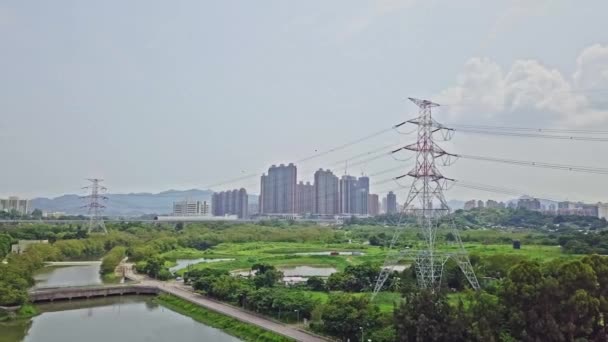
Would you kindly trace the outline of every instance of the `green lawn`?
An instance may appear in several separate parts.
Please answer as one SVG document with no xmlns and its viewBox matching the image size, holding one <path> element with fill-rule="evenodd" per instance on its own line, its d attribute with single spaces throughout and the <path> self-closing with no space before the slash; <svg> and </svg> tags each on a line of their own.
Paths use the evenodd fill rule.
<svg viewBox="0 0 608 342">
<path fill-rule="evenodd" d="M 207 268 L 222 269 L 230 271 L 244 269 L 248 269 L 256 263 L 266 263 L 276 266 L 296 266 L 300 265 L 334 267 L 341 271 L 348 265 L 369 262 L 380 264 L 384 262 L 388 250 L 373 246 L 354 244 L 330 244 L 296 243 L 281 242 L 281 243 L 260 242 L 256 243 L 227 243 L 221 244 L 205 251 L 199 251 L 191 249 L 180 249 L 163 254 L 163 256 L 170 260 L 186 258 L 230 258 L 236 260 L 211 263 L 200 263 L 193 266 L 195 268 Z M 466 243 L 465 248 L 468 253 L 480 256 L 497 254 L 514 255 L 522 255 L 529 258 L 539 260 L 550 260 L 568 255 L 561 253 L 560 247 L 556 246 L 532 245 L 523 245 L 520 250 L 513 249 L 511 244 L 494 244 Z M 295 255 L 296 253 L 321 252 L 325 251 L 360 251 L 364 255 L 356 256 L 350 255 L 338 256 L 316 255 Z M 458 245 L 441 245 L 441 249 L 445 251 L 457 251 Z M 412 257 L 408 256 L 404 262 L 412 262 Z M 185 271 L 181 269 L 180 274 Z"/>
</svg>

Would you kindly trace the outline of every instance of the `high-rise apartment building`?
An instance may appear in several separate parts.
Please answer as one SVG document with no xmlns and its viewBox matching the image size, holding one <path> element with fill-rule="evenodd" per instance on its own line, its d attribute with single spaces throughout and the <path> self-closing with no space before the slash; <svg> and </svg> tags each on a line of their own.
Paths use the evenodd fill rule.
<svg viewBox="0 0 608 342">
<path fill-rule="evenodd" d="M 356 185 L 356 196 L 354 201 L 354 205 L 355 213 L 361 215 L 368 215 L 369 213 L 368 205 L 369 187 L 369 177 L 363 176 L 358 178 Z"/>
<path fill-rule="evenodd" d="M 262 175 L 261 180 L 260 202 L 260 214 L 291 214 L 296 213 L 296 194 L 297 170 L 295 164 L 291 163 L 286 166 L 282 164 L 278 166 L 272 165 L 269 169 L 267 174 Z"/>
<path fill-rule="evenodd" d="M 340 213 L 344 214 L 368 215 L 368 210 L 367 206 L 369 190 L 369 178 L 364 176 L 357 178 L 347 175 L 343 175 L 340 180 L 340 185 L 339 189 L 340 193 Z"/>
<path fill-rule="evenodd" d="M 235 215 L 239 218 L 247 218 L 249 214 L 248 195 L 245 189 L 242 188 L 238 190 L 237 189 L 213 193 L 212 198 L 212 212 L 213 216 Z"/>
<path fill-rule="evenodd" d="M 338 214 L 340 210 L 339 182 L 338 177 L 333 174 L 330 170 L 324 170 L 320 169 L 314 173 L 314 213 L 323 216 L 332 216 Z"/>
<path fill-rule="evenodd" d="M 538 199 L 532 198 L 520 198 L 517 203 L 517 207 L 533 211 L 537 211 L 541 210 L 541 203 Z"/>
<path fill-rule="evenodd" d="M 18 212 L 19 214 L 23 215 L 28 214 L 31 210 L 30 205 L 30 201 L 26 199 L 19 199 L 19 197 L 12 196 L 7 199 L 0 199 L 0 211 L 5 211 L 10 212 L 14 210 Z"/>
<path fill-rule="evenodd" d="M 598 203 L 598 218 L 603 219 L 608 219 L 608 204 L 606 203 Z"/>
<path fill-rule="evenodd" d="M 397 203 L 396 196 L 391 190 L 387 195 L 387 214 L 396 214 L 397 212 Z"/>
<path fill-rule="evenodd" d="M 375 194 L 369 194 L 368 197 L 368 214 L 371 216 L 375 216 L 379 215 L 380 211 L 379 195 Z"/>
<path fill-rule="evenodd" d="M 464 206 L 464 210 L 471 210 L 477 207 L 477 201 L 475 200 L 470 200 L 466 202 L 465 202 Z"/>
<path fill-rule="evenodd" d="M 356 186 L 357 181 L 355 177 L 347 175 L 343 175 L 340 179 L 339 187 L 340 197 L 340 214 L 354 214 L 355 210 Z"/>
<path fill-rule="evenodd" d="M 308 182 L 305 183 L 301 181 L 296 185 L 296 212 L 299 214 L 312 214 L 314 211 L 314 198 L 315 200 L 314 191 L 314 186 Z"/>
<path fill-rule="evenodd" d="M 208 203 L 205 201 L 197 201 L 183 200 L 185 201 L 173 202 L 173 216 L 200 216 L 209 215 L 210 212 Z"/>
<path fill-rule="evenodd" d="M 499 207 L 499 203 L 497 201 L 489 199 L 489 200 L 486 201 L 486 207 L 489 208 L 497 208 Z"/>
</svg>

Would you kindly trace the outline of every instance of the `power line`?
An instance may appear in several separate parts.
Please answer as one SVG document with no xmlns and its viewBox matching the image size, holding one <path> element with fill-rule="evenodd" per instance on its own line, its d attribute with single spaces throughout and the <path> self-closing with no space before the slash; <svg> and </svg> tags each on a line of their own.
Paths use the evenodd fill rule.
<svg viewBox="0 0 608 342">
<path fill-rule="evenodd" d="M 581 129 L 559 128 L 551 128 L 529 127 L 500 126 L 484 125 L 458 124 L 449 124 L 446 126 L 457 128 L 477 129 L 488 130 L 496 130 L 519 131 L 523 131 L 545 133 L 543 132 L 552 133 L 569 133 L 592 134 L 608 134 L 608 130 L 591 130 Z"/>
<path fill-rule="evenodd" d="M 608 168 L 604 168 L 572 165 L 541 162 L 531 161 L 526 161 L 510 159 L 506 159 L 482 156 L 468 155 L 458 154 L 457 157 L 467 159 L 500 163 L 522 166 L 526 166 L 552 169 L 576 172 L 599 174 L 605 175 L 608 174 Z"/>
<path fill-rule="evenodd" d="M 608 138 L 592 137 L 577 136 L 555 135 L 549 135 L 533 133 L 510 132 L 502 131 L 478 130 L 475 129 L 457 128 L 453 130 L 462 132 L 475 134 L 494 135 L 506 136 L 521 137 L 533 138 L 550 139 L 558 140 L 581 141 L 608 142 Z"/>
<path fill-rule="evenodd" d="M 354 140 L 324 151 L 313 154 L 295 161 L 294 163 L 303 163 L 320 157 L 340 150 L 344 149 L 348 147 L 376 137 L 399 127 L 400 127 L 407 122 L 401 122 L 401 123 L 394 125 L 389 128 L 383 129 L 373 133 Z M 259 173 L 251 173 L 245 175 L 222 181 L 205 186 L 204 188 L 208 189 L 219 186 L 232 183 L 243 180 L 255 177 L 259 177 Z"/>
</svg>

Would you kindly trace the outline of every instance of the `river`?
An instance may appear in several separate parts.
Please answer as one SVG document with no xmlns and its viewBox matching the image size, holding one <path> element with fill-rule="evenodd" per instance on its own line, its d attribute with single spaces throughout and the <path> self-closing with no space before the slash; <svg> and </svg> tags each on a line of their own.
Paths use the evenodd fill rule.
<svg viewBox="0 0 608 342">
<path fill-rule="evenodd" d="M 124 341 L 137 342 L 196 341 L 233 342 L 242 341 L 219 330 L 197 322 L 190 318 L 172 311 L 153 302 L 153 297 L 139 296 L 124 296 L 60 302 L 42 304 L 37 306 L 41 314 L 31 319 L 0 323 L 0 342 L 75 342 L 80 341 L 93 342 Z"/>
</svg>

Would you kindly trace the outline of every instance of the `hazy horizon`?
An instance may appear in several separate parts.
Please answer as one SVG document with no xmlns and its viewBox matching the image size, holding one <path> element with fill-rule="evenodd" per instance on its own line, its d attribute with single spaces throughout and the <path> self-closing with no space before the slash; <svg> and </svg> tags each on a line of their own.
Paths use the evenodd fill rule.
<svg viewBox="0 0 608 342">
<path fill-rule="evenodd" d="M 293 162 L 387 128 L 415 116 L 417 109 L 406 97 L 424 98 L 443 104 L 433 114 L 442 123 L 608 131 L 608 40 L 605 24 L 608 2 L 596 0 L 582 6 L 574 1 L 422 1 L 414 0 L 340 1 L 269 2 L 147 1 L 90 3 L 70 1 L 38 2 L 8 1 L 0 4 L 0 68 L 4 81 L 0 86 L 0 143 L 3 147 L 0 197 L 15 195 L 27 198 L 79 194 L 88 177 L 104 178 L 110 193 L 156 193 L 170 189 L 198 189 L 251 174 L 257 176 L 212 188 L 218 190 L 245 187 L 251 194 L 259 193 L 259 177 L 272 164 Z M 531 196 L 592 202 L 608 201 L 603 185 L 607 176 L 464 160 L 441 170 L 449 178 L 515 189 Z M 607 168 L 601 142 L 502 137 L 457 133 L 453 140 L 439 144 L 452 153 Z M 344 175 L 347 159 L 384 146 L 411 143 L 414 136 L 388 132 L 353 146 L 297 164 L 299 180 L 311 181 L 314 171 L 322 167 Z M 371 174 L 400 165 L 389 157 L 347 167 L 350 175 Z M 445 194 L 448 199 L 502 199 L 515 197 L 454 187 Z M 403 169 L 372 178 L 372 193 L 382 193 L 388 186 L 373 187 L 373 182 L 405 174 L 412 164 L 403 162 Z"/>
</svg>

